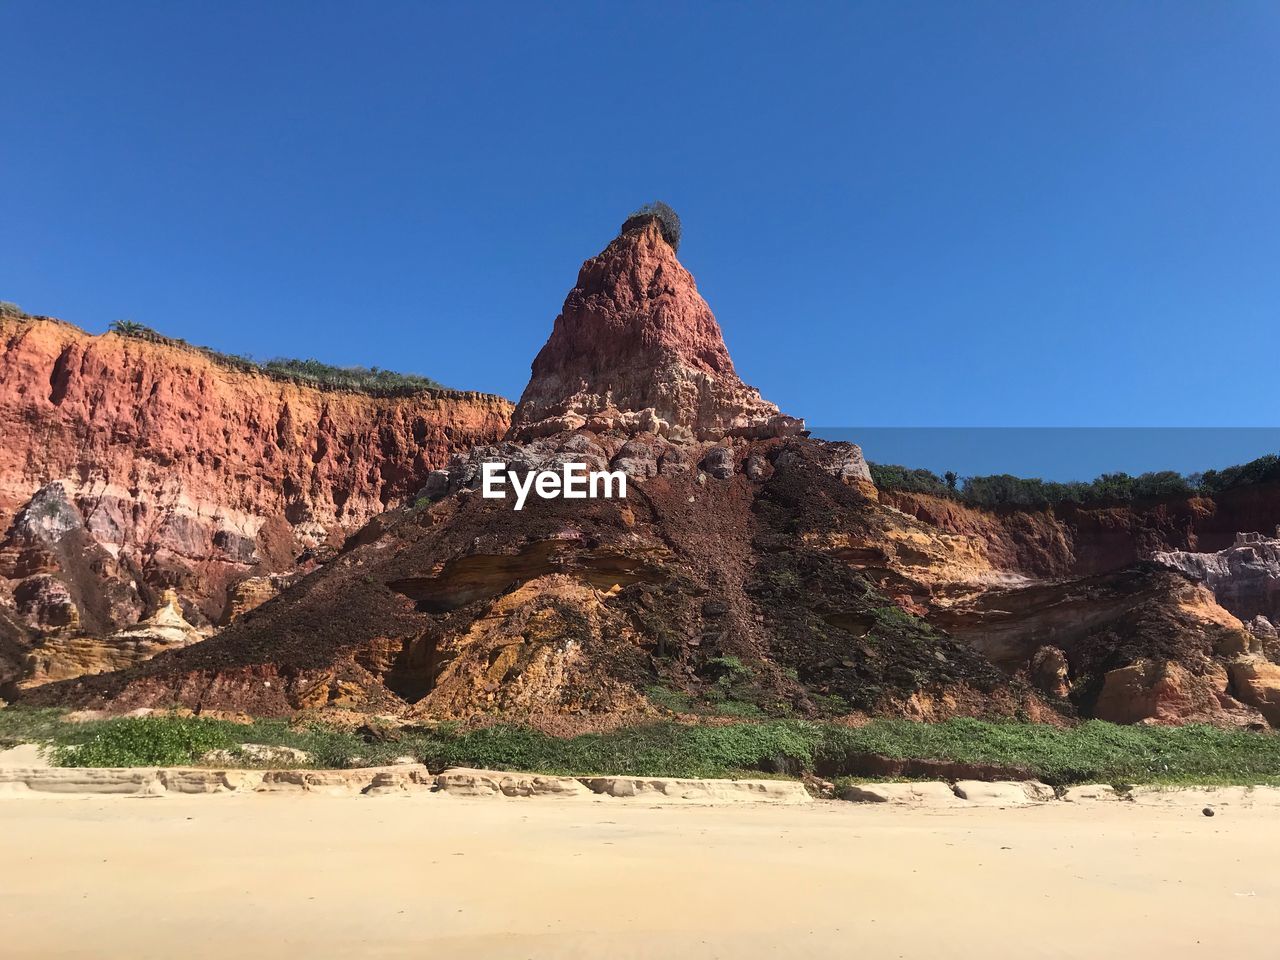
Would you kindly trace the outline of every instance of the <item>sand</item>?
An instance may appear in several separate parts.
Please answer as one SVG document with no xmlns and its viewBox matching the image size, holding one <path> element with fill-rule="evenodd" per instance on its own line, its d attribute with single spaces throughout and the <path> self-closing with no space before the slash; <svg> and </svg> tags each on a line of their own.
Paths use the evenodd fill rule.
<svg viewBox="0 0 1280 960">
<path fill-rule="evenodd" d="M 829 802 L 805 806 L 652 807 L 635 803 L 461 799 L 428 795 L 377 799 L 304 797 L 17 799 L 0 803 L 0 953 L 7 958 L 446 957 L 491 958 L 800 958 L 1207 957 L 1273 955 L 1280 939 L 1280 821 L 1274 810 L 1232 810 L 1207 819 L 1196 809 L 1053 803 L 1024 809 L 919 810 Z"/>
<path fill-rule="evenodd" d="M 0 770 L 19 769 L 49 769 L 53 766 L 48 759 L 44 756 L 39 745 L 35 744 L 21 744 L 0 751 Z"/>
</svg>

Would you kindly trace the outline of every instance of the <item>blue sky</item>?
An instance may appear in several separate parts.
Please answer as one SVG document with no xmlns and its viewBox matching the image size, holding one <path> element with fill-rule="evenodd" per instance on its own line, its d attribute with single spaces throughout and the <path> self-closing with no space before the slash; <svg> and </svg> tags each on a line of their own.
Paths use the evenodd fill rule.
<svg viewBox="0 0 1280 960">
<path fill-rule="evenodd" d="M 786 410 L 819 425 L 1274 425 L 1280 291 L 1280 5 L 1244 2 L 707 4 L 149 3 L 8 2 L 0 4 L 6 59 L 0 94 L 0 297 L 98 331 L 123 316 L 228 352 L 301 356 L 422 372 L 453 386 L 517 395 L 582 260 L 599 251 L 632 208 L 656 197 L 673 204 L 686 222 L 681 254 L 721 322 L 740 373 Z"/>
</svg>

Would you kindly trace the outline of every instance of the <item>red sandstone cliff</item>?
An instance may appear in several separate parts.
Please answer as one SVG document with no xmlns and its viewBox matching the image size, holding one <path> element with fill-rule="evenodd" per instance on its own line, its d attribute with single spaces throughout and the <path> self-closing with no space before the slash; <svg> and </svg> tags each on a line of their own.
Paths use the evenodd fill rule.
<svg viewBox="0 0 1280 960">
<path fill-rule="evenodd" d="M 541 354 L 506 439 L 461 449 L 429 477 L 427 503 L 383 513 L 348 540 L 340 555 L 210 639 L 98 677 L 72 678 L 23 693 L 32 702 L 125 709 L 179 703 L 195 709 L 281 714 L 324 707 L 489 722 L 496 714 L 563 732 L 657 715 L 670 696 L 650 697 L 659 688 L 712 713 L 727 698 L 767 714 L 821 716 L 1019 715 L 1062 722 L 1089 715 L 1123 722 L 1280 724 L 1280 661 L 1271 645 L 1180 572 L 1138 561 L 1170 546 L 1204 550 L 1225 533 L 1274 526 L 1279 497 L 1259 488 L 1211 501 L 984 512 L 947 500 L 890 493 L 879 503 L 858 447 L 814 440 L 737 378 L 713 317 L 654 221 L 629 221 L 620 237 L 585 265 Z M 624 471 L 631 479 L 626 500 L 532 499 L 522 511 L 477 494 L 480 463 L 495 459 L 520 472 L 555 467 L 569 458 Z M 66 564 L 83 533 L 55 491 L 45 491 L 18 516 L 13 529 Z M 292 408 L 239 421 L 267 465 L 321 451 L 320 441 L 290 444 L 298 420 Z M 20 602 L 65 622 L 75 601 L 32 571 Z M 303 499 L 299 515 L 283 510 L 296 532 L 323 510 L 337 523 L 353 500 L 349 486 L 341 497 Z M 297 501 L 304 479 L 286 471 L 275 475 L 283 502 Z M 270 555 L 260 531 L 253 550 Z"/>
<path fill-rule="evenodd" d="M 70 583 L 73 596 L 98 591 L 88 580 L 128 582 L 136 574 L 145 594 L 175 586 L 187 606 L 216 622 L 224 611 L 229 587 L 250 573 L 288 572 L 304 549 L 346 534 L 416 490 L 429 470 L 443 465 L 453 452 L 502 437 L 512 406 L 499 396 L 438 390 L 389 399 L 300 385 L 226 367 L 199 350 L 111 334 L 93 336 L 59 320 L 4 318 L 0 324 L 0 528 L 10 540 L 0 552 L 0 578 L 16 581 L 40 572 Z M 133 597 L 115 605 L 98 603 L 99 630 L 136 618 L 155 597 Z M 46 494 L 19 531 L 14 518 L 42 487 Z"/>
</svg>

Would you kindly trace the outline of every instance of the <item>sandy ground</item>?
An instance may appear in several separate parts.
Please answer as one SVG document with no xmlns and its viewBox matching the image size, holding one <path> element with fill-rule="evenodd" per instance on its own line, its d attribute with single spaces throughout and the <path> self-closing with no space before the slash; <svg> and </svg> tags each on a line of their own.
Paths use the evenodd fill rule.
<svg viewBox="0 0 1280 960">
<path fill-rule="evenodd" d="M 445 797 L 351 798 L 253 796 L 10 800 L 0 804 L 0 954 L 7 958 L 445 957 L 492 958 L 802 958 L 1205 957 L 1273 955 L 1280 946 L 1280 821 L 1274 811 L 1236 811 L 1205 819 L 1196 809 L 1139 809 L 1121 804 L 929 811 L 834 803 L 797 807 L 738 806 L 657 808 L 622 802 L 458 799 Z"/>
</svg>

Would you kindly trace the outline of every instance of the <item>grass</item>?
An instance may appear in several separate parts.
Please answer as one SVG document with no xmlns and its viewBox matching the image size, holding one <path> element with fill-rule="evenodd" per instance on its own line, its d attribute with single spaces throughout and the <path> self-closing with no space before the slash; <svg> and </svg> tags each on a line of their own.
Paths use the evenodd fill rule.
<svg viewBox="0 0 1280 960">
<path fill-rule="evenodd" d="M 80 724 L 63 722 L 57 710 L 0 709 L 0 745 L 37 741 L 48 746 L 53 762 L 64 766 L 194 765 L 206 751 L 249 743 L 295 747 L 309 752 L 313 766 L 335 768 L 381 764 L 407 754 L 434 768 L 467 766 L 581 776 L 599 774 L 704 777 L 813 772 L 834 778 L 856 774 L 856 755 L 998 764 L 1021 768 L 1052 785 L 1092 782 L 1124 784 L 1280 784 L 1280 734 L 1222 730 L 1204 726 L 1172 728 L 1120 726 L 1094 720 L 1068 730 L 1038 724 L 957 719 L 933 724 L 884 719 L 857 728 L 790 720 L 738 723 L 720 726 L 661 723 L 560 739 L 525 728 L 501 726 L 472 730 L 409 728 L 380 735 L 281 720 L 259 720 L 249 725 L 195 717 L 117 718 Z"/>
<path fill-rule="evenodd" d="M 92 729 L 81 731 L 58 731 L 49 757 L 55 764 L 61 766 L 118 767 L 137 766 L 178 766 L 190 764 L 209 750 L 234 746 L 234 739 L 222 726 L 196 718 L 172 717 L 141 717 L 99 722 Z M 77 743 L 75 733 L 83 736 Z"/>
<path fill-rule="evenodd" d="M 226 354 L 206 347 L 194 346 L 179 338 L 169 337 L 133 320 L 117 320 L 110 323 L 110 331 L 118 335 L 149 342 L 196 350 L 221 365 L 244 372 L 260 373 L 278 380 L 309 385 L 322 389 L 356 392 L 381 397 L 407 396 L 425 390 L 446 390 L 441 384 L 428 377 L 360 366 L 339 367 L 313 359 L 280 358 L 258 361 L 246 356 Z"/>
<path fill-rule="evenodd" d="M 1043 781 L 1056 785 L 1088 782 L 1198 784 L 1280 784 L 1280 734 L 1224 730 L 1208 726 L 1158 727 L 1123 726 L 1095 720 L 1067 730 L 1041 724 L 957 719 L 935 724 L 883 720 L 835 734 L 826 745 L 828 759 L 837 760 L 841 751 L 875 753 L 900 759 L 932 759 L 995 764 L 1024 768 Z"/>
<path fill-rule="evenodd" d="M 64 711 L 56 708 L 30 708 L 8 707 L 0 710 L 0 749 L 6 749 L 24 743 L 36 743 L 51 742 L 59 731 L 68 725 L 61 720 Z"/>
</svg>

